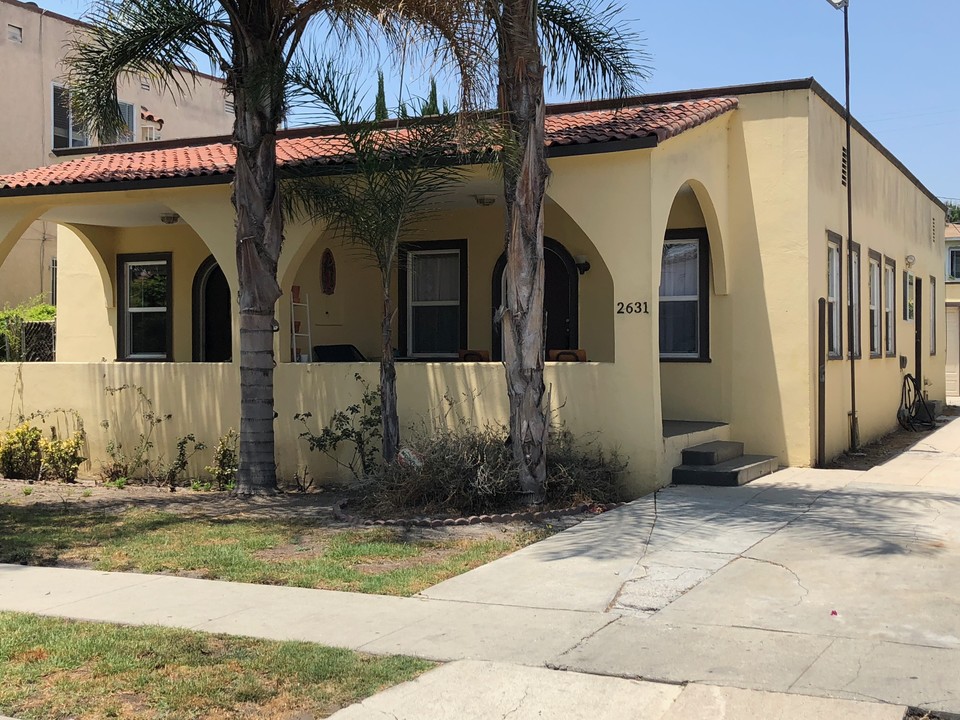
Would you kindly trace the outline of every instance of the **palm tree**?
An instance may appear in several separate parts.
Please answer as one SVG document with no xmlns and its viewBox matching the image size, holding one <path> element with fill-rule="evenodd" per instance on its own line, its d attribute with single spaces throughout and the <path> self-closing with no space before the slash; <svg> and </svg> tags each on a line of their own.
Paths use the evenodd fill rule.
<svg viewBox="0 0 960 720">
<path fill-rule="evenodd" d="M 622 6 L 587 0 L 489 0 L 484 7 L 494 31 L 498 64 L 498 95 L 506 139 L 503 174 L 506 213 L 506 298 L 497 315 L 501 323 L 510 412 L 510 438 L 520 472 L 521 495 L 527 504 L 541 503 L 546 474 L 546 442 L 549 429 L 543 374 L 544 335 L 543 320 L 544 267 L 543 244 L 543 203 L 549 172 L 545 148 L 545 80 L 561 92 L 569 86 L 580 95 L 602 94 L 625 97 L 635 92 L 637 82 L 647 75 L 638 38 L 622 29 Z"/>
<path fill-rule="evenodd" d="M 482 147 L 479 131 L 471 132 L 454 118 L 412 118 L 393 128 L 378 120 L 385 106 L 381 74 L 374 112 L 363 112 L 357 91 L 351 88 L 351 77 L 328 64 L 320 70 L 309 68 L 294 74 L 294 83 L 301 88 L 307 105 L 318 106 L 341 128 L 349 147 L 350 162 L 336 166 L 331 175 L 290 179 L 283 182 L 284 205 L 289 215 L 321 222 L 325 221 L 341 239 L 359 246 L 373 259 L 380 273 L 382 298 L 380 384 L 383 462 L 395 461 L 400 443 L 396 376 L 392 331 L 395 312 L 390 288 L 401 242 L 413 238 L 426 220 L 438 210 L 438 202 L 463 179 L 466 157 L 457 141 L 468 136 Z M 431 97 L 422 114 L 437 114 L 435 83 Z"/>
<path fill-rule="evenodd" d="M 277 486 L 274 444 L 273 335 L 275 306 L 282 293 L 276 277 L 283 236 L 283 219 L 276 169 L 276 133 L 286 111 L 287 72 L 309 27 L 323 18 L 340 33 L 363 32 L 374 22 L 395 42 L 406 36 L 399 29 L 412 21 L 451 51 L 462 72 L 464 100 L 471 99 L 471 67 L 477 56 L 470 50 L 464 0 L 100 0 L 90 16 L 94 26 L 74 41 L 68 55 L 74 112 L 105 142 L 118 137 L 125 127 L 117 102 L 117 81 L 128 72 L 152 77 L 163 90 L 174 95 L 190 92 L 194 52 L 208 57 L 221 70 L 235 106 L 233 141 L 237 153 L 232 200 L 236 210 L 236 257 L 239 279 L 241 415 L 240 430 L 240 462 L 235 492 L 242 495 L 275 493 Z"/>
</svg>

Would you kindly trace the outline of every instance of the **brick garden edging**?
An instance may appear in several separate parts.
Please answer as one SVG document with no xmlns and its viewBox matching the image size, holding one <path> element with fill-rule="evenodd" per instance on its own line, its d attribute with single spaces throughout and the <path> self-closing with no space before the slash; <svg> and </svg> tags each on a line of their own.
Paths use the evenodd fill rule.
<svg viewBox="0 0 960 720">
<path fill-rule="evenodd" d="M 449 518 L 428 518 L 422 517 L 391 519 L 371 519 L 349 514 L 345 511 L 348 501 L 344 499 L 333 503 L 333 515 L 337 521 L 350 522 L 366 526 L 388 526 L 421 527 L 466 526 L 484 523 L 535 522 L 591 512 L 598 514 L 626 505 L 625 502 L 601 504 L 593 503 L 586 503 L 564 509 L 543 511 L 532 511 L 497 514 L 489 514 Z"/>
</svg>

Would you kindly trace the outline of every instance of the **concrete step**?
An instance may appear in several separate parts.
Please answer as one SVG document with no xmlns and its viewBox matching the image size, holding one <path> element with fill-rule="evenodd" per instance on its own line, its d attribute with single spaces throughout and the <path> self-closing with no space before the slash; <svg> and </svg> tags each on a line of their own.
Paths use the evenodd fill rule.
<svg viewBox="0 0 960 720">
<path fill-rule="evenodd" d="M 687 448 L 682 451 L 682 461 L 684 465 L 707 466 L 713 466 L 742 456 L 744 446 L 742 442 L 726 441 L 713 441 Z"/>
<path fill-rule="evenodd" d="M 675 467 L 672 474 L 672 484 L 723 486 L 739 486 L 775 472 L 779 466 L 778 458 L 773 456 L 757 455 L 745 455 L 712 465 L 683 465 Z"/>
</svg>

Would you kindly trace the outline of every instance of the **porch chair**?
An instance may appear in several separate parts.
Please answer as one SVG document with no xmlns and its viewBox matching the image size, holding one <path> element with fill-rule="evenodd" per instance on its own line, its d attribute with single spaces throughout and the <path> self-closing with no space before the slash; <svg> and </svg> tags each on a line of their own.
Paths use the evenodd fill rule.
<svg viewBox="0 0 960 720">
<path fill-rule="evenodd" d="M 586 362 L 587 358 L 585 350 L 581 349 L 555 349 L 547 351 L 547 357 L 548 361 L 565 362 Z"/>
</svg>

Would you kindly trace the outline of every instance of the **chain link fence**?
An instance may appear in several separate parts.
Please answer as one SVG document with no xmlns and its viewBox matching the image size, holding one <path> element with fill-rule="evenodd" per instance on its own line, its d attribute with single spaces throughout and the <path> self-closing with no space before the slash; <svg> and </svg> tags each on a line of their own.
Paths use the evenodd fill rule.
<svg viewBox="0 0 960 720">
<path fill-rule="evenodd" d="M 55 362 L 56 330 L 55 322 L 39 321 L 25 321 L 18 318 L 9 318 L 0 328 L 0 360 L 11 362 Z"/>
</svg>

